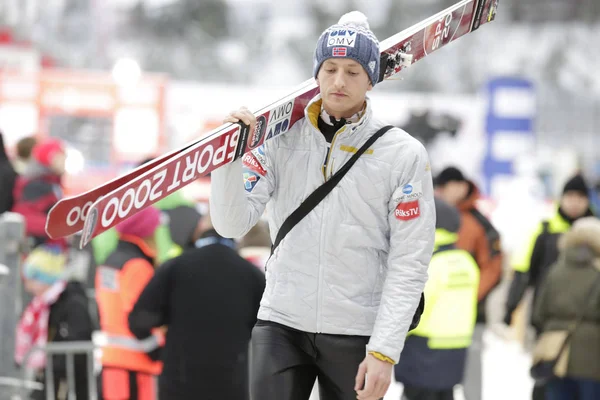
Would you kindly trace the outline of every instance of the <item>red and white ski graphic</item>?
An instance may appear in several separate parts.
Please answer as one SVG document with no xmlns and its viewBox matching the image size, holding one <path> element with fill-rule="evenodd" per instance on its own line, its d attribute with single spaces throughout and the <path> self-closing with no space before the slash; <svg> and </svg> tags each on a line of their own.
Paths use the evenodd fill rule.
<svg viewBox="0 0 600 400">
<path fill-rule="evenodd" d="M 52 238 L 67 236 L 83 230 L 80 246 L 85 246 L 92 238 L 105 231 L 142 209 L 171 194 L 204 175 L 243 156 L 247 152 L 261 145 L 265 141 L 285 132 L 304 115 L 304 109 L 308 103 L 319 91 L 312 77 L 287 96 L 272 104 L 257 111 L 257 125 L 252 133 L 236 124 L 226 124 L 212 131 L 201 139 L 171 152 L 148 164 L 81 195 L 61 200 L 50 212 L 47 220 L 46 231 Z M 381 42 L 381 71 L 379 81 L 388 79 L 413 63 L 484 24 L 493 20 L 499 0 L 463 0 L 455 5 Z"/>
</svg>

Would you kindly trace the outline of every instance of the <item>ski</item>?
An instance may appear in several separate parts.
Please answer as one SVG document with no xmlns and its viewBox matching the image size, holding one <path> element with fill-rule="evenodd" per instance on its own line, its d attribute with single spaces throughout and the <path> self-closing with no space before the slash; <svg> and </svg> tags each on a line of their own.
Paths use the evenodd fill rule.
<svg viewBox="0 0 600 400">
<path fill-rule="evenodd" d="M 253 132 L 238 124 L 227 124 L 215 129 L 196 141 L 192 142 L 124 175 L 81 195 L 61 200 L 49 213 L 46 226 L 47 234 L 52 238 L 67 236 L 83 230 L 80 246 L 85 246 L 92 238 L 116 225 L 133 214 L 189 184 L 199 177 L 242 157 L 268 140 L 288 131 L 293 124 L 303 117 L 304 109 L 308 103 L 319 91 L 314 79 L 310 78 L 285 97 L 255 112 L 257 124 Z M 379 82 L 388 79 L 431 53 L 487 23 L 494 20 L 499 0 L 463 0 L 451 7 L 381 42 L 381 66 Z"/>
</svg>

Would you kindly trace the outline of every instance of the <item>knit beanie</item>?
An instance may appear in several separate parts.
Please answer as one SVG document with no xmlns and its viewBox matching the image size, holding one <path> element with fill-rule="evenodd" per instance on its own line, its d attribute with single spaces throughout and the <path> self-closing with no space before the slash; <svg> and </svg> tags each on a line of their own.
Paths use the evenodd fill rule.
<svg viewBox="0 0 600 400">
<path fill-rule="evenodd" d="M 316 78 L 323 62 L 330 58 L 349 58 L 354 60 L 360 64 L 365 70 L 370 78 L 372 85 L 375 86 L 379 79 L 380 59 L 379 43 L 376 37 L 371 31 L 365 15 L 358 11 L 353 11 L 342 16 L 337 24 L 333 25 L 324 31 L 319 38 L 316 46 L 314 58 L 314 77 Z"/>
<path fill-rule="evenodd" d="M 150 206 L 133 215 L 115 226 L 117 232 L 122 235 L 130 235 L 144 239 L 153 235 L 161 222 L 161 213 L 155 206 Z"/>
<path fill-rule="evenodd" d="M 50 167 L 53 158 L 55 154 L 60 153 L 65 153 L 64 143 L 58 139 L 52 138 L 48 138 L 35 145 L 32 151 L 32 157 L 40 164 L 46 167 Z"/>
<path fill-rule="evenodd" d="M 590 190 L 585 181 L 582 175 L 578 174 L 567 181 L 563 189 L 563 194 L 570 191 L 577 192 L 581 194 L 586 197 L 589 197 L 589 192 Z"/>
<path fill-rule="evenodd" d="M 34 280 L 48 285 L 52 285 L 65 276 L 66 255 L 60 247 L 51 245 L 40 245 L 31 251 L 24 262 L 24 277 L 29 280 Z"/>
<path fill-rule="evenodd" d="M 458 168 L 454 167 L 448 167 L 440 172 L 434 180 L 434 186 L 443 186 L 452 181 L 462 182 L 466 181 L 466 180 L 462 172 Z"/>
</svg>

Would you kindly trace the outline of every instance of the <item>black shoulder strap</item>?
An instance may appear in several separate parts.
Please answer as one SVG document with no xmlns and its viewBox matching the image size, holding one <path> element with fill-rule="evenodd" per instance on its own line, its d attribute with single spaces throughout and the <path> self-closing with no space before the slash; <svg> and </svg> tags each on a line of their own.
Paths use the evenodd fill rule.
<svg viewBox="0 0 600 400">
<path fill-rule="evenodd" d="M 272 254 L 283 239 L 295 225 L 299 222 L 323 200 L 339 182 L 357 160 L 375 141 L 394 126 L 389 125 L 382 128 L 369 138 L 359 150 L 328 180 L 314 191 L 300 204 L 296 210 L 289 215 L 283 223 L 278 232 L 270 253 Z"/>
</svg>

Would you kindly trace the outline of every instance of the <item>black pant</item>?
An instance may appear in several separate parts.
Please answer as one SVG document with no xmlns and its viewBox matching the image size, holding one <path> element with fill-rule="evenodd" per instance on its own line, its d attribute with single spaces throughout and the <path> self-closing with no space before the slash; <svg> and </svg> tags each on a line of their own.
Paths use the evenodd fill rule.
<svg viewBox="0 0 600 400">
<path fill-rule="evenodd" d="M 546 385 L 535 385 L 532 392 L 532 400 L 544 400 L 546 397 Z"/>
<path fill-rule="evenodd" d="M 405 385 L 403 393 L 403 400 L 454 400 L 453 389 L 443 390 L 433 390 L 415 387 Z"/>
<path fill-rule="evenodd" d="M 364 360 L 369 337 L 358 336 L 319 334 L 302 332 L 273 322 L 259 321 L 252 331 L 250 385 L 251 400 L 308 400 L 317 377 L 319 382 L 319 390 L 320 400 L 356 400 L 354 386 L 359 364 Z"/>
</svg>

